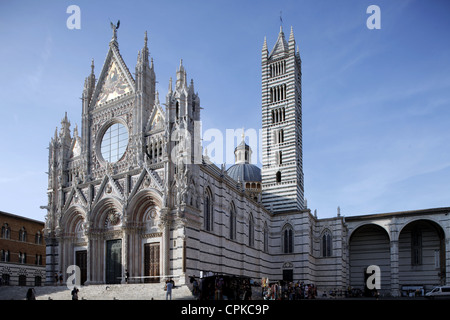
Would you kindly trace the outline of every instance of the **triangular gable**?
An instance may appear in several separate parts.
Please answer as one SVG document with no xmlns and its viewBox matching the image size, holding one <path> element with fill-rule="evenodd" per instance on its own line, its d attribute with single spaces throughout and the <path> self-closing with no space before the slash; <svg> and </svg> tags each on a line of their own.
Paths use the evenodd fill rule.
<svg viewBox="0 0 450 320">
<path fill-rule="evenodd" d="M 165 114 L 162 108 L 159 104 L 156 104 L 153 109 L 153 110 L 146 127 L 146 131 L 151 131 L 155 130 L 162 129 L 164 128 Z"/>
<path fill-rule="evenodd" d="M 91 105 L 102 105 L 107 102 L 127 95 L 134 92 L 135 84 L 133 79 L 118 50 L 115 46 L 111 45 L 101 73 L 96 87 L 94 93 Z"/>
<path fill-rule="evenodd" d="M 71 148 L 70 158 L 75 158 L 81 155 L 81 142 L 79 137 L 77 136 L 76 135 L 73 139 L 72 143 Z"/>
<path fill-rule="evenodd" d="M 131 199 L 135 196 L 137 192 L 145 188 L 152 188 L 162 193 L 164 191 L 164 187 L 162 182 L 160 178 L 156 172 L 154 170 L 150 169 L 144 164 L 144 168 L 141 173 L 139 177 L 131 191 L 129 195 L 129 199 Z"/>
<path fill-rule="evenodd" d="M 123 191 L 119 184 L 108 174 L 107 173 L 104 177 L 102 182 L 94 198 L 93 205 L 94 205 L 100 201 L 104 196 L 112 196 L 121 200 L 122 201 L 124 200 L 124 196 Z"/>
</svg>

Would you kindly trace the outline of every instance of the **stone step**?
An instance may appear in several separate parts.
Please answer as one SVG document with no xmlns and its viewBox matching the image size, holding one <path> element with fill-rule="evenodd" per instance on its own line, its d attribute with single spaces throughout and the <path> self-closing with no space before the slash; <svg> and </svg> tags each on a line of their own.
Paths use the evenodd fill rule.
<svg viewBox="0 0 450 320">
<path fill-rule="evenodd" d="M 166 293 L 163 283 L 154 283 L 150 284 L 106 284 L 82 286 L 79 290 L 78 296 L 80 300 L 115 300 L 166 300 Z M 72 300 L 71 290 L 65 286 L 44 286 L 42 287 L 34 287 L 36 298 L 38 300 Z M 31 287 L 20 286 L 0 286 L 0 300 L 25 300 L 27 291 Z M 172 289 L 172 300 L 194 300 L 195 298 L 187 285 L 180 285 Z"/>
</svg>

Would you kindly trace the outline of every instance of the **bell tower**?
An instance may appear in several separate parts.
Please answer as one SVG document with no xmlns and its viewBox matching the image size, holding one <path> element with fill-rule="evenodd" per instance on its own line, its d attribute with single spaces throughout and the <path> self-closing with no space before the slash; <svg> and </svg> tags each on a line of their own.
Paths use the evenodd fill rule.
<svg viewBox="0 0 450 320">
<path fill-rule="evenodd" d="M 263 153 L 262 158 L 262 202 L 272 213 L 277 213 L 304 209 L 304 183 L 302 153 L 302 121 L 301 88 L 301 61 L 299 52 L 296 46 L 292 26 L 288 42 L 286 39 L 281 26 L 276 43 L 271 52 L 268 51 L 266 39 L 264 41 L 262 52 L 262 127 L 263 131 L 262 146 Z"/>
</svg>

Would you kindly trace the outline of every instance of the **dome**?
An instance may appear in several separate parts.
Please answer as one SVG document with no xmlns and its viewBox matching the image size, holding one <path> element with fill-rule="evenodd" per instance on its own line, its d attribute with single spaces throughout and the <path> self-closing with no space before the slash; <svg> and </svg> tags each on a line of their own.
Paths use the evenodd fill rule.
<svg viewBox="0 0 450 320">
<path fill-rule="evenodd" d="M 261 182 L 261 169 L 255 165 L 248 163 L 240 163 L 232 166 L 227 170 L 227 174 L 232 178 L 237 181 L 246 182 Z"/>
</svg>

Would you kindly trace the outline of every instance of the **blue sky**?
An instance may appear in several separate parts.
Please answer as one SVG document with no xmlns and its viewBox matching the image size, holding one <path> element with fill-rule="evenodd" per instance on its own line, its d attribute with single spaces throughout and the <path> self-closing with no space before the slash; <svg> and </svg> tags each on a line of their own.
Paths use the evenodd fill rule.
<svg viewBox="0 0 450 320">
<path fill-rule="evenodd" d="M 107 53 L 111 36 L 110 21 L 121 21 L 118 37 L 120 51 L 132 74 L 147 30 L 150 54 L 154 61 L 161 101 L 166 96 L 170 76 L 174 78 L 181 59 L 201 98 L 203 129 L 214 128 L 219 130 L 261 127 L 261 50 L 265 35 L 270 50 L 275 43 L 279 31 L 281 10 L 284 30 L 287 36 L 292 25 L 302 59 L 303 121 L 303 168 L 305 176 L 305 195 L 312 210 L 317 209 L 319 218 L 335 216 L 337 205 L 344 216 L 450 206 L 450 40 L 450 3 L 444 0 L 420 1 L 383 1 L 379 0 L 315 1 L 249 1 L 2 1 L 0 5 L 0 132 L 0 210 L 44 221 L 45 211 L 38 208 L 47 203 L 48 144 L 66 111 L 73 127 L 81 124 L 81 95 L 85 78 L 90 72 L 91 59 L 95 59 L 95 72 L 98 77 Z M 381 9 L 381 30 L 368 30 L 366 8 L 374 3 Z M 81 29 L 69 30 L 66 25 L 68 5 L 79 5 L 81 12 Z"/>
</svg>

